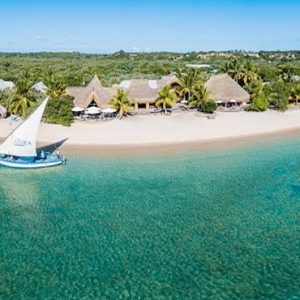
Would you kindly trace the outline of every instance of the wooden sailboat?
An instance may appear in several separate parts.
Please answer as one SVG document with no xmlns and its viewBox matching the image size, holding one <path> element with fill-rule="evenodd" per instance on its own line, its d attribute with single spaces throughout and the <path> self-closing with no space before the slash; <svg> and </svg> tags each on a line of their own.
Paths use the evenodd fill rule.
<svg viewBox="0 0 300 300">
<path fill-rule="evenodd" d="M 12 132 L 0 146 L 0 154 L 2 155 L 0 159 L 0 165 L 8 167 L 24 169 L 30 169 L 50 167 L 60 165 L 64 163 L 65 159 L 58 154 L 49 153 L 42 151 L 38 154 L 36 144 L 38 130 L 44 111 L 48 101 L 47 97 L 41 104 L 31 115 Z"/>
</svg>

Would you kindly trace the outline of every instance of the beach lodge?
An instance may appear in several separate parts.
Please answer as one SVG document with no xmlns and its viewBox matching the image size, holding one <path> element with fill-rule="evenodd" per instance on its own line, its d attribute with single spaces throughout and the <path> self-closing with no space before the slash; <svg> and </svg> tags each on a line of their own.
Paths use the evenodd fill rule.
<svg viewBox="0 0 300 300">
<path fill-rule="evenodd" d="M 116 111 L 111 107 L 110 103 L 111 99 L 115 96 L 118 90 L 121 89 L 126 91 L 134 106 L 134 110 L 140 114 L 152 112 L 156 112 L 155 102 L 161 89 L 169 85 L 175 88 L 179 83 L 178 78 L 174 74 L 163 76 L 159 80 L 136 79 L 122 81 L 119 85 L 115 85 L 111 87 L 103 87 L 96 74 L 86 87 L 67 87 L 66 93 L 73 98 L 74 105 L 73 112 L 74 115 L 80 116 L 85 112 L 96 118 L 101 112 L 109 116 L 115 115 Z M 213 74 L 205 84 L 209 93 L 209 97 L 215 101 L 218 106 L 218 110 L 229 111 L 235 111 L 243 109 L 250 102 L 250 94 L 245 90 L 227 74 Z M 13 82 L 7 82 L 0 79 L 0 90 L 15 88 Z M 33 86 L 34 89 L 42 93 L 46 93 L 47 88 L 44 83 L 40 81 Z M 0 107 L 0 118 L 5 118 L 7 113 L 5 107 Z"/>
<path fill-rule="evenodd" d="M 170 85 L 174 87 L 178 84 L 178 80 L 175 75 L 164 76 L 158 80 L 151 80 L 141 79 L 127 80 L 123 81 L 118 85 L 111 87 L 103 87 L 97 75 L 95 75 L 90 83 L 85 87 L 67 87 L 67 94 L 74 98 L 75 112 L 82 112 L 93 107 L 97 107 L 100 115 L 100 110 L 108 111 L 110 108 L 110 101 L 116 94 L 119 88 L 127 91 L 129 97 L 132 101 L 136 112 L 149 111 L 153 109 L 160 90 L 165 86 Z M 246 106 L 250 99 L 249 93 L 245 90 L 227 74 L 218 74 L 216 75 L 212 75 L 209 80 L 205 83 L 205 86 L 209 92 L 210 97 L 217 103 L 220 109 L 232 108 L 237 107 L 241 108 Z M 95 109 L 92 110 L 96 113 Z"/>
<path fill-rule="evenodd" d="M 205 84 L 205 86 L 209 92 L 209 96 L 217 103 L 218 107 L 222 109 L 238 107 L 241 108 L 245 107 L 250 101 L 250 94 L 244 89 L 234 80 L 226 73 L 222 74 L 212 75 L 209 80 Z"/>
<path fill-rule="evenodd" d="M 159 91 L 164 87 L 168 85 L 175 85 L 178 81 L 175 75 L 164 76 L 159 80 L 147 80 L 143 79 L 127 80 L 123 81 L 118 85 L 111 87 L 103 87 L 97 75 L 95 75 L 90 83 L 85 87 L 67 87 L 67 94 L 74 98 L 74 106 L 79 109 L 85 110 L 91 107 L 97 107 L 102 110 L 110 108 L 109 102 L 116 94 L 119 89 L 125 90 L 132 101 L 134 103 L 135 111 L 146 110 L 150 110 L 151 107 L 154 107 L 154 104 L 158 96 Z"/>
</svg>

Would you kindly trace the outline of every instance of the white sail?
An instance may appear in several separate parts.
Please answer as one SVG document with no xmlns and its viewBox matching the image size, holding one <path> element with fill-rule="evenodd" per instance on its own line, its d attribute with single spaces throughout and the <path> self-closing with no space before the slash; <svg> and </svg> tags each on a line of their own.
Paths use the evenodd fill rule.
<svg viewBox="0 0 300 300">
<path fill-rule="evenodd" d="M 38 130 L 44 111 L 48 101 L 47 97 L 42 103 L 21 125 L 16 128 L 0 146 L 0 153 L 2 154 L 18 156 L 23 157 L 33 157 L 37 156 L 36 147 L 36 142 Z"/>
</svg>

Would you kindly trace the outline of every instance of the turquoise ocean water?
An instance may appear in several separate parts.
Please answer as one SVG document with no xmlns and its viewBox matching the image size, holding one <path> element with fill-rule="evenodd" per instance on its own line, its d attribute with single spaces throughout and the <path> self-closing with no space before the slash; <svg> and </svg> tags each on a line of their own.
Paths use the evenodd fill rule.
<svg viewBox="0 0 300 300">
<path fill-rule="evenodd" d="M 300 299 L 300 139 L 289 139 L 258 146 L 250 146 L 234 149 L 194 152 L 116 157 L 89 155 L 70 155 L 68 164 L 64 167 L 28 172 L 0 168 L 0 299 Z"/>
</svg>

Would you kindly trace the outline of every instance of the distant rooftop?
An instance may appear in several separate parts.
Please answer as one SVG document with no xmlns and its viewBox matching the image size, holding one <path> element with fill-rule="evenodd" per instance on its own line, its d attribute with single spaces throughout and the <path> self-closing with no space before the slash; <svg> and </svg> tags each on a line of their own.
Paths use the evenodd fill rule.
<svg viewBox="0 0 300 300">
<path fill-rule="evenodd" d="M 1 79 L 0 80 L 0 90 L 9 89 L 13 88 L 15 86 L 13 82 L 11 81 L 5 81 Z"/>
<path fill-rule="evenodd" d="M 47 89 L 47 87 L 42 81 L 38 81 L 40 82 L 35 83 L 32 88 L 36 90 L 37 91 L 41 92 L 42 93 L 46 93 Z"/>
<path fill-rule="evenodd" d="M 198 69 L 203 68 L 208 68 L 212 67 L 208 64 L 186 64 L 186 67 L 191 68 L 200 68 Z"/>
<path fill-rule="evenodd" d="M 227 102 L 231 100 L 235 100 L 239 102 L 246 102 L 250 100 L 250 96 L 248 92 L 245 90 L 235 81 L 227 74 L 225 73 L 226 74 L 222 74 L 212 75 L 210 78 L 205 84 L 205 86 L 209 92 L 213 100 L 218 101 Z"/>
</svg>

